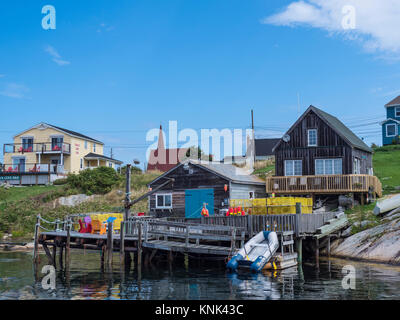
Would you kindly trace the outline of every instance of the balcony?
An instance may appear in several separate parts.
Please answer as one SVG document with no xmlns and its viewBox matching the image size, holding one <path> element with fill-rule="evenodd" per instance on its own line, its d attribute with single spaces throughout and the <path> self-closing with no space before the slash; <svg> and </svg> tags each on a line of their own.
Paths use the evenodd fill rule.
<svg viewBox="0 0 400 320">
<path fill-rule="evenodd" d="M 372 187 L 374 191 L 379 197 L 382 196 L 382 185 L 377 176 L 357 174 L 353 174 L 349 175 L 327 175 L 305 176 L 279 176 L 266 178 L 266 193 L 289 194 L 330 194 L 353 193 L 367 193 L 370 187 Z"/>
<path fill-rule="evenodd" d="M 0 175 L 11 175 L 32 174 L 65 174 L 64 165 L 49 164 L 27 163 L 23 164 L 4 164 L 0 166 Z"/>
<path fill-rule="evenodd" d="M 18 153 L 22 154 L 27 153 L 32 153 L 55 154 L 61 154 L 59 153 L 67 154 L 71 154 L 71 145 L 67 143 L 62 143 L 45 142 L 41 143 L 20 143 L 4 144 L 3 151 L 4 154 L 9 153 Z"/>
</svg>

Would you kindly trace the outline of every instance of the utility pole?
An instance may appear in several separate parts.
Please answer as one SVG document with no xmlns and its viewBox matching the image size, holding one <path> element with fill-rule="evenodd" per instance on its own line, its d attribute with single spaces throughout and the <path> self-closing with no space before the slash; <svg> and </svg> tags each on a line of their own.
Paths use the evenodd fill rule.
<svg viewBox="0 0 400 320">
<path fill-rule="evenodd" d="M 111 147 L 110 156 L 112 160 L 113 158 L 113 150 Z"/>
<path fill-rule="evenodd" d="M 126 169 L 126 185 L 125 204 L 125 208 L 124 221 L 127 221 L 130 215 L 130 201 L 131 203 L 130 197 L 131 191 L 130 193 L 131 177 L 131 164 L 127 164 Z"/>
<path fill-rule="evenodd" d="M 255 165 L 256 158 L 255 141 L 254 124 L 254 120 L 253 109 L 251 109 L 251 113 L 252 129 L 252 136 L 253 152 L 253 159 Z"/>
</svg>

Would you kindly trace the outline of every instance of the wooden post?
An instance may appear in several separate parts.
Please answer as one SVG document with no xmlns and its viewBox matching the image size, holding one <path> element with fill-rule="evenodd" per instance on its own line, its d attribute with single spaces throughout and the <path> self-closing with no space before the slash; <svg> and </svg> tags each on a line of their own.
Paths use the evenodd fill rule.
<svg viewBox="0 0 400 320">
<path fill-rule="evenodd" d="M 71 225 L 71 221 L 72 220 L 68 219 L 67 224 L 67 232 L 66 249 L 66 257 L 65 261 L 66 265 L 66 271 L 69 272 L 70 262 L 70 237 Z"/>
<path fill-rule="evenodd" d="M 120 264 L 123 265 L 125 264 L 125 222 L 123 221 L 121 221 L 120 234 Z"/>
<path fill-rule="evenodd" d="M 131 177 L 131 165 L 129 164 L 127 164 L 126 169 L 126 187 L 125 204 L 124 221 L 127 221 L 130 216 L 130 206 L 129 208 L 130 201 L 130 197 L 131 191 L 130 193 Z"/>
<path fill-rule="evenodd" d="M 233 252 L 236 248 L 236 228 L 234 228 L 232 229 L 231 238 L 231 251 Z"/>
<path fill-rule="evenodd" d="M 316 250 L 315 254 L 316 262 L 317 267 L 319 267 L 319 239 L 316 239 Z"/>
<path fill-rule="evenodd" d="M 142 254 L 142 222 L 138 222 L 138 234 L 137 251 L 137 261 L 138 267 L 141 266 Z"/>
<path fill-rule="evenodd" d="M 328 235 L 327 249 L 328 257 L 330 257 L 330 235 Z"/>
<path fill-rule="evenodd" d="M 299 236 L 296 240 L 296 246 L 297 256 L 297 260 L 298 264 L 302 264 L 302 238 L 300 237 Z"/>
<path fill-rule="evenodd" d="M 39 236 L 40 218 L 40 214 L 37 215 L 37 216 L 35 228 L 34 243 L 34 260 L 35 264 L 38 264 L 39 262 L 38 245 Z"/>
<path fill-rule="evenodd" d="M 59 264 L 61 269 L 63 269 L 63 252 L 64 246 L 63 248 L 63 243 L 60 243 L 59 254 Z"/>
<path fill-rule="evenodd" d="M 188 247 L 189 243 L 189 238 L 190 226 L 186 226 L 185 242 L 185 246 Z"/>
<path fill-rule="evenodd" d="M 107 263 L 109 268 L 111 269 L 112 267 L 113 249 L 113 224 L 112 222 L 108 222 L 107 239 Z"/>
<path fill-rule="evenodd" d="M 296 230 L 294 230 L 297 237 L 299 236 L 300 232 L 300 216 L 302 213 L 301 204 L 302 203 L 298 202 L 296 204 L 296 227 L 295 225 Z"/>
<path fill-rule="evenodd" d="M 57 269 L 56 257 L 57 249 L 56 241 L 54 241 L 53 252 L 52 256 L 53 258 L 53 264 L 55 269 Z"/>
</svg>

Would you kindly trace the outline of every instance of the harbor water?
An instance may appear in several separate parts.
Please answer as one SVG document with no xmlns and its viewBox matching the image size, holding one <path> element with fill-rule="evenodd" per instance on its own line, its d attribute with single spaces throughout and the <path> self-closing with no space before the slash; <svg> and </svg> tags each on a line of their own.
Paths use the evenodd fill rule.
<svg viewBox="0 0 400 320">
<path fill-rule="evenodd" d="M 120 270 L 119 257 L 115 256 L 113 269 L 109 271 L 101 270 L 99 252 L 85 252 L 72 250 L 70 273 L 57 269 L 56 274 L 55 289 L 43 289 L 42 280 L 45 275 L 40 272 L 48 260 L 41 254 L 41 263 L 35 276 L 31 253 L 13 252 L 0 252 L 0 299 L 118 299 L 141 300 L 177 299 L 182 300 L 224 300 L 228 299 L 241 300 L 274 300 L 285 299 L 289 300 L 354 299 L 400 299 L 400 267 L 338 259 L 321 259 L 318 269 L 312 261 L 305 262 L 300 266 L 282 271 L 264 272 L 259 274 L 243 273 L 230 273 L 226 271 L 223 261 L 208 264 L 192 259 L 183 259 L 170 264 L 166 261 L 159 261 L 155 264 L 138 269 L 133 265 L 127 270 Z M 355 268 L 354 288 L 344 288 L 343 283 L 343 267 L 350 265 Z"/>
</svg>

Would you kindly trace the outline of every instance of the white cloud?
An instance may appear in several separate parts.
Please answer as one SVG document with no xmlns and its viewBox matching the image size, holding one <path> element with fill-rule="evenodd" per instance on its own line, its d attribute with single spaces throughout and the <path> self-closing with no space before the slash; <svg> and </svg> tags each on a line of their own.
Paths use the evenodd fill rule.
<svg viewBox="0 0 400 320">
<path fill-rule="evenodd" d="M 107 25 L 106 23 L 101 23 L 99 26 L 101 27 L 97 29 L 98 34 L 99 33 L 102 33 L 102 31 L 106 31 L 107 32 L 111 31 L 115 29 L 114 26 Z"/>
<path fill-rule="evenodd" d="M 395 55 L 400 54 L 400 5 L 399 0 L 299 0 L 291 3 L 281 12 L 265 18 L 262 22 L 266 24 L 270 24 L 280 26 L 308 26 L 325 30 L 331 33 L 342 35 L 345 39 L 359 41 L 367 51 Z M 355 29 L 349 29 L 345 30 L 342 25 L 342 21 L 345 15 L 342 11 L 344 7 L 349 5 L 355 7 Z"/>
<path fill-rule="evenodd" d="M 30 91 L 30 89 L 23 85 L 14 83 L 9 83 L 2 89 L 4 90 L 0 91 L 0 95 L 6 96 L 7 97 L 14 98 L 18 99 L 27 98 L 26 94 Z"/>
<path fill-rule="evenodd" d="M 55 48 L 49 45 L 47 47 L 46 45 L 45 52 L 46 52 L 51 56 L 53 61 L 59 65 L 62 66 L 70 64 L 70 62 L 66 60 L 64 60 Z"/>
</svg>

